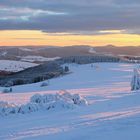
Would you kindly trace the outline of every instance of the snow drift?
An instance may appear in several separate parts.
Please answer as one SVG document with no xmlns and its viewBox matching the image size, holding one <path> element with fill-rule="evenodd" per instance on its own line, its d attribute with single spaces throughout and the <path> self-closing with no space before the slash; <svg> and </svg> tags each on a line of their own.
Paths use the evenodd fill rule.
<svg viewBox="0 0 140 140">
<path fill-rule="evenodd" d="M 131 83 L 131 88 L 132 92 L 134 90 L 139 90 L 140 88 L 140 68 L 134 68 L 134 72 Z"/>
<path fill-rule="evenodd" d="M 14 104 L 10 104 L 6 102 L 1 101 L 0 104 L 0 115 L 3 116 L 7 115 L 21 113 L 19 114 L 24 114 L 38 111 L 39 110 L 47 110 L 61 108 L 68 109 L 72 109 L 76 106 L 86 106 L 88 104 L 87 101 L 78 94 L 71 94 L 65 91 L 61 91 L 60 93 L 55 94 L 51 94 L 43 95 L 37 94 L 33 95 L 30 99 L 30 102 L 26 104 L 19 106 Z"/>
</svg>

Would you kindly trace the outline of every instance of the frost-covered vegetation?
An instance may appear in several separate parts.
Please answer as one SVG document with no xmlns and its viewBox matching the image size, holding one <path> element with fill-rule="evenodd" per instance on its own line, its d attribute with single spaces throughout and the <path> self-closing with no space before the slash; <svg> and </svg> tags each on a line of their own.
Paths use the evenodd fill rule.
<svg viewBox="0 0 140 140">
<path fill-rule="evenodd" d="M 7 115 L 21 113 L 19 114 L 24 114 L 38 111 L 39 110 L 47 110 L 60 108 L 69 109 L 73 109 L 76 105 L 80 106 L 84 106 L 87 105 L 87 101 L 78 94 L 70 94 L 70 93 L 66 91 L 62 91 L 61 94 L 49 94 L 43 95 L 37 94 L 33 95 L 30 99 L 30 102 L 26 104 L 24 104 L 20 106 L 14 104 L 10 104 L 7 102 L 0 101 L 0 115 L 4 116 Z"/>
<path fill-rule="evenodd" d="M 140 68 L 134 68 L 134 72 L 131 83 L 131 90 L 139 90 L 140 88 Z"/>
</svg>

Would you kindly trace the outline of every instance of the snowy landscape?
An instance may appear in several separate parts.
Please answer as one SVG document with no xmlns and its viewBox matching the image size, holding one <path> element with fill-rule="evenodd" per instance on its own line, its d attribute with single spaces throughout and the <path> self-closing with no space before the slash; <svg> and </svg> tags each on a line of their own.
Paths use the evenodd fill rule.
<svg viewBox="0 0 140 140">
<path fill-rule="evenodd" d="M 140 0 L 47 0 L 0 0 L 0 140 L 140 140 L 140 13 Z"/>
<path fill-rule="evenodd" d="M 25 56 L 21 58 L 21 61 L 30 62 L 40 62 L 49 61 L 53 61 L 59 59 L 60 59 L 60 57 L 48 58 L 40 56 Z"/>
<path fill-rule="evenodd" d="M 39 65 L 35 63 L 25 62 L 20 61 L 8 60 L 0 60 L 0 65 L 1 63 L 0 67 L 0 71 L 13 72 L 18 72 L 26 69 L 29 68 L 34 67 Z"/>
<path fill-rule="evenodd" d="M 94 140 L 92 139 L 101 140 L 121 140 L 125 139 L 130 140 L 134 139 L 139 140 L 140 136 L 139 132 L 140 126 L 140 95 L 139 91 L 131 91 L 131 85 L 132 77 L 134 76 L 133 69 L 137 67 L 137 64 L 117 63 L 95 63 L 91 64 L 82 65 L 74 64 L 64 64 L 69 66 L 71 73 L 67 75 L 55 78 L 42 82 L 12 87 L 12 93 L 3 93 L 4 87 L 0 87 L 0 106 L 0 123 L 2 127 L 0 127 L 0 139 L 4 140 L 31 139 L 43 140 L 44 139 L 55 140 L 59 139 L 64 140 Z M 48 84 L 45 86 L 41 86 L 43 82 Z"/>
</svg>

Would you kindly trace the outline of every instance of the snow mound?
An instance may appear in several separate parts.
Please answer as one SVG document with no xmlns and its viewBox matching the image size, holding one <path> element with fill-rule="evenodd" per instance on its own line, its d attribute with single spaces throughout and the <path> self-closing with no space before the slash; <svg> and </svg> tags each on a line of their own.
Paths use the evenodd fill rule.
<svg viewBox="0 0 140 140">
<path fill-rule="evenodd" d="M 64 109 L 72 109 L 77 106 L 86 106 L 88 104 L 87 101 L 78 94 L 71 94 L 65 91 L 55 94 L 51 94 L 43 95 L 37 94 L 33 95 L 30 99 L 30 102 L 26 104 L 19 106 L 18 106 L 14 104 L 10 104 L 6 102 L 0 102 L 0 115 L 3 116 L 12 114 L 16 114 L 20 113 L 21 114 L 25 114 L 38 111 L 38 110 L 42 110 L 59 109 L 57 110 Z"/>
<path fill-rule="evenodd" d="M 131 88 L 132 92 L 134 90 L 140 90 L 140 68 L 136 67 L 138 68 L 134 68 L 134 72 L 131 83 Z"/>
</svg>

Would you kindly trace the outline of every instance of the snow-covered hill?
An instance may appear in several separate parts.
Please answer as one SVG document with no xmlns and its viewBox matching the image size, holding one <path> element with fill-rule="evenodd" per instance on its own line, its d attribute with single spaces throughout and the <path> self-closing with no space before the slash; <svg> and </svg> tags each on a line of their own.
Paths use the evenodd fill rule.
<svg viewBox="0 0 140 140">
<path fill-rule="evenodd" d="M 25 57 L 21 57 L 21 61 L 30 62 L 39 62 L 52 61 L 59 59 L 60 59 L 60 57 L 46 58 L 48 57 L 38 56 L 23 56 Z"/>
<path fill-rule="evenodd" d="M 78 107 L 71 109 L 53 109 L 49 111 L 45 110 L 41 110 L 33 113 L 29 113 L 21 115 L 12 115 L 5 117 L 0 117 L 0 123 L 2 127 L 0 127 L 0 139 L 12 139 L 49 140 L 59 140 L 57 139 L 66 140 L 94 140 L 92 139 L 101 140 L 125 140 L 123 139 L 132 140 L 139 140 L 140 138 L 139 129 L 140 131 L 140 91 L 131 91 L 130 83 L 133 73 L 133 68 L 136 66 L 131 64 L 115 63 L 98 63 L 91 65 L 79 65 L 73 64 L 69 66 L 72 72 L 71 74 L 58 78 L 50 80 L 48 86 L 43 87 L 39 86 L 43 83 L 38 83 L 34 84 L 18 86 L 13 87 L 13 92 L 5 94 L 3 93 L 0 94 L 0 100 L 6 101 L 10 103 L 14 103 L 18 105 L 25 104 L 29 101 L 31 96 L 35 94 L 45 95 L 57 93 L 62 89 L 68 90 L 71 94 L 79 94 L 87 100 L 90 105 L 82 107 Z M 1 92 L 5 88 L 0 88 Z"/>
<path fill-rule="evenodd" d="M 0 60 L 0 71 L 13 72 L 18 72 L 31 67 L 37 66 L 38 64 L 26 62 L 19 61 L 7 60 Z"/>
</svg>

